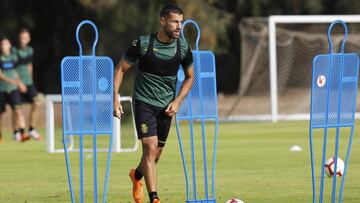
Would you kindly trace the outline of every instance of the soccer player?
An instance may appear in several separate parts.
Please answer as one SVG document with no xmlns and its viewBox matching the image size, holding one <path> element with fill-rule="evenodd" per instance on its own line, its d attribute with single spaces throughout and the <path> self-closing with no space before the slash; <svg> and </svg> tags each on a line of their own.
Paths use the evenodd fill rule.
<svg viewBox="0 0 360 203">
<path fill-rule="evenodd" d="M 23 103 L 31 103 L 31 109 L 29 115 L 29 133 L 28 133 L 30 137 L 36 140 L 41 140 L 42 138 L 35 128 L 36 124 L 36 119 L 37 111 L 40 105 L 39 97 L 38 97 L 36 88 L 33 83 L 33 66 L 32 61 L 34 50 L 29 44 L 31 40 L 30 32 L 26 29 L 22 29 L 19 33 L 18 40 L 18 48 L 13 47 L 13 52 L 17 55 L 18 59 L 18 64 L 17 62 L 16 70 L 21 80 L 26 86 L 27 91 L 21 94 L 21 99 Z"/>
<path fill-rule="evenodd" d="M 160 12 L 160 31 L 142 36 L 132 42 L 132 46 L 126 51 L 115 70 L 114 81 L 114 116 L 120 118 L 123 111 L 122 107 L 118 100 L 118 91 L 121 85 L 124 73 L 139 59 L 139 69 L 135 81 L 134 99 L 135 119 L 138 138 L 141 140 L 143 153 L 139 164 L 136 169 L 131 169 L 129 175 L 133 183 L 133 197 L 136 203 L 142 203 L 144 195 L 142 185 L 142 177 L 144 177 L 148 193 L 149 193 L 150 203 L 159 203 L 160 199 L 157 193 L 157 179 L 156 166 L 165 145 L 171 124 L 172 118 L 177 112 L 181 103 L 191 89 L 194 79 L 194 71 L 192 53 L 189 44 L 184 40 L 179 38 L 180 33 L 183 20 L 183 12 L 177 5 L 165 5 Z M 185 79 L 177 96 L 175 95 L 178 69 L 181 64 L 185 74 Z"/>
<path fill-rule="evenodd" d="M 19 91 L 24 92 L 26 91 L 26 86 L 19 79 L 15 69 L 18 60 L 16 55 L 11 52 L 11 43 L 8 38 L 4 37 L 0 42 L 1 47 L 0 62 L 0 137 L 1 135 L 1 124 L 2 116 L 5 111 L 6 103 L 10 104 L 10 105 L 13 110 L 13 118 L 14 140 L 20 142 L 28 140 L 29 136 L 24 131 L 25 126 L 25 122 L 23 114 L 21 108 L 21 100 Z"/>
</svg>

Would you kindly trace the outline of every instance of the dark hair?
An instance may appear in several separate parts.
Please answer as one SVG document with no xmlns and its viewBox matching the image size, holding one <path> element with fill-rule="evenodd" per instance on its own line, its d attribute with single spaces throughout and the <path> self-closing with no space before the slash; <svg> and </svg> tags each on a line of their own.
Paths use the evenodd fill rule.
<svg viewBox="0 0 360 203">
<path fill-rule="evenodd" d="M 26 33 L 30 33 L 28 29 L 26 28 L 21 28 L 19 32 L 19 34 Z"/>
<path fill-rule="evenodd" d="M 8 36 L 4 35 L 3 34 L 0 38 L 0 41 L 6 40 L 10 41 L 10 38 Z"/>
<path fill-rule="evenodd" d="M 168 4 L 166 5 L 161 9 L 160 13 L 160 17 L 166 17 L 171 13 L 175 13 L 180 15 L 184 13 L 183 12 L 177 5 L 173 4 Z"/>
</svg>

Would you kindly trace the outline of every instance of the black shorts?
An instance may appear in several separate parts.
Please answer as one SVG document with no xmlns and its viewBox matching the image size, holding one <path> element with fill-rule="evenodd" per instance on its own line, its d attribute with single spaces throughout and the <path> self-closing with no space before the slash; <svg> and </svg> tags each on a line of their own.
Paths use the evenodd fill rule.
<svg viewBox="0 0 360 203">
<path fill-rule="evenodd" d="M 24 103 L 33 103 L 36 99 L 37 95 L 37 91 L 34 85 L 27 85 L 26 88 L 27 86 L 27 91 L 25 93 L 21 93 L 21 101 Z"/>
<path fill-rule="evenodd" d="M 1 113 L 5 112 L 6 108 L 5 108 L 7 103 L 8 104 L 10 105 L 12 109 L 15 109 L 16 107 L 21 105 L 21 99 L 20 92 L 18 90 L 14 90 L 10 92 L 0 92 L 0 113 Z"/>
<path fill-rule="evenodd" d="M 154 136 L 158 136 L 158 147 L 164 147 L 168 136 L 171 125 L 172 117 L 165 114 L 165 108 L 162 108 L 148 104 L 139 100 L 135 100 L 134 104 L 135 120 L 138 137 L 140 139 L 147 137 Z"/>
</svg>

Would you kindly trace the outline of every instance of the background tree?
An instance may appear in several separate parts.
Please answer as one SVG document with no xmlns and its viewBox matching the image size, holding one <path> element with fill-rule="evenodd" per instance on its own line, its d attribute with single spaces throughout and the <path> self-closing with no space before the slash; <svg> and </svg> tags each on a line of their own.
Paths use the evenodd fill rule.
<svg viewBox="0 0 360 203">
<path fill-rule="evenodd" d="M 134 39 L 140 35 L 157 31 L 159 27 L 159 12 L 162 6 L 167 3 L 178 3 L 185 13 L 185 18 L 191 18 L 197 21 L 201 27 L 201 35 L 200 48 L 213 50 L 216 54 L 218 82 L 218 91 L 229 93 L 236 92 L 240 74 L 240 34 L 238 26 L 242 18 L 254 16 L 284 15 L 321 14 L 355 14 L 360 12 L 360 2 L 353 0 L 290 0 L 286 1 L 280 0 L 154 0 L 150 1 L 138 0 L 65 0 L 57 1 L 35 0 L 31 1 L 21 0 L 3 0 L 0 7 L 0 33 L 9 36 L 15 44 L 17 33 L 22 27 L 26 27 L 31 31 L 33 39 L 32 44 L 35 48 L 34 71 L 35 84 L 39 90 L 45 93 L 60 93 L 60 60 L 67 55 L 78 55 L 78 46 L 75 40 L 75 30 L 78 23 L 85 19 L 94 20 L 100 31 L 100 42 L 97 48 L 97 55 L 109 55 L 116 65 L 123 53 Z M 93 35 L 91 31 L 83 31 L 81 35 L 81 40 L 87 54 L 92 43 Z M 194 28 L 187 28 L 188 32 L 186 36 L 190 43 L 194 46 L 195 36 Z M 131 77 L 129 77 L 127 86 L 126 95 L 131 93 Z"/>
</svg>

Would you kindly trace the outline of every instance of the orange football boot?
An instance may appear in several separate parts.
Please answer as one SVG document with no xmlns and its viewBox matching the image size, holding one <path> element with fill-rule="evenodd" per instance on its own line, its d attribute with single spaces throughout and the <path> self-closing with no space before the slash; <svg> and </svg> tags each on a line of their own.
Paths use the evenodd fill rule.
<svg viewBox="0 0 360 203">
<path fill-rule="evenodd" d="M 131 169 L 129 173 L 129 175 L 133 184 L 133 198 L 136 203 L 143 203 L 144 195 L 142 183 L 142 181 L 140 180 L 135 179 L 135 169 Z"/>
<path fill-rule="evenodd" d="M 158 199 L 154 199 L 152 203 L 160 203 L 160 200 Z"/>
</svg>

